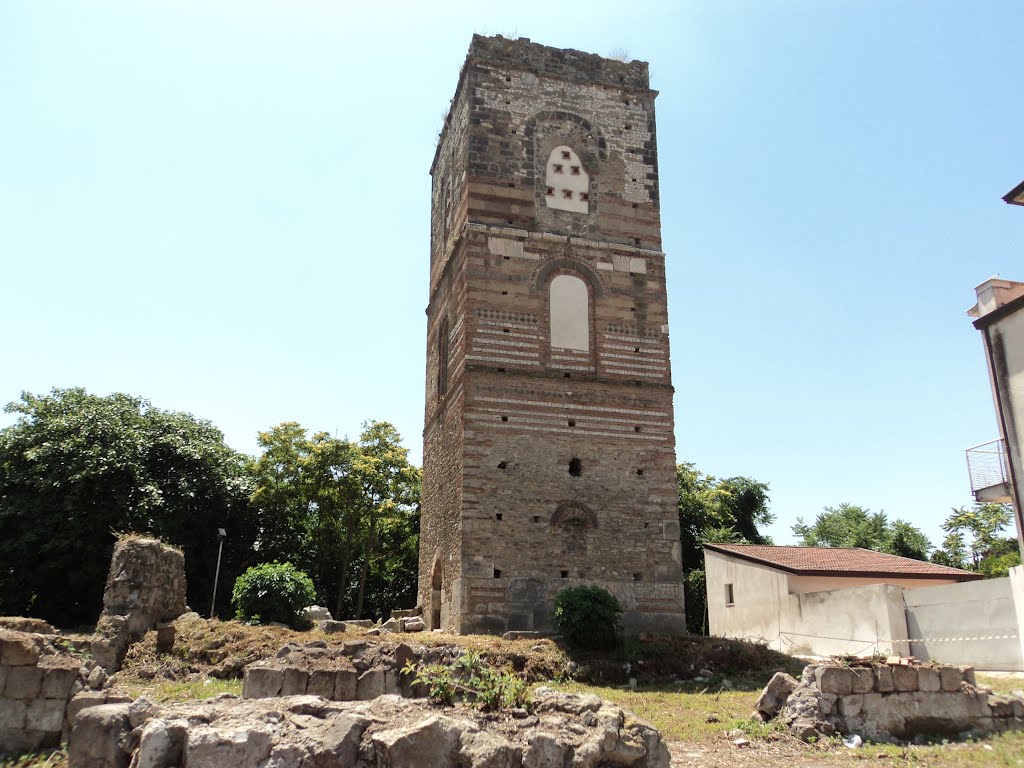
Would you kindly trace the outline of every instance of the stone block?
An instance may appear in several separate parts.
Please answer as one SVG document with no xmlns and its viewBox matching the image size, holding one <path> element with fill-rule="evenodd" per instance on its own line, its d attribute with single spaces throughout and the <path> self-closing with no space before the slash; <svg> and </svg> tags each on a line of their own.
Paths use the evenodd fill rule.
<svg viewBox="0 0 1024 768">
<path fill-rule="evenodd" d="M 156 628 L 156 649 L 158 653 L 166 654 L 172 652 L 176 636 L 176 632 L 174 623 L 159 623 Z"/>
<path fill-rule="evenodd" d="M 356 765 L 361 737 L 366 728 L 370 724 L 370 720 L 352 714 L 345 714 L 332 718 L 329 727 L 324 729 L 321 741 L 314 749 L 312 764 L 316 766 L 349 766 Z"/>
<path fill-rule="evenodd" d="M 823 715 L 832 715 L 835 711 L 836 703 L 839 698 L 836 694 L 818 692 L 816 697 L 820 713 Z"/>
<path fill-rule="evenodd" d="M 0 698 L 0 731 L 9 730 L 20 730 L 25 728 L 28 705 L 26 701 L 18 699 L 10 699 Z"/>
<path fill-rule="evenodd" d="M 243 683 L 243 698 L 266 698 L 279 696 L 284 678 L 284 673 L 282 669 L 270 667 L 250 666 L 245 669 Z"/>
<path fill-rule="evenodd" d="M 843 696 L 838 699 L 838 713 L 846 718 L 858 716 L 862 710 L 864 701 L 864 694 L 850 694 L 852 695 Z"/>
<path fill-rule="evenodd" d="M 357 700 L 358 679 L 359 673 L 354 670 L 338 670 L 336 674 L 335 692 L 333 698 L 339 701 L 348 701 Z"/>
<path fill-rule="evenodd" d="M 384 670 L 384 686 L 386 694 L 401 695 L 401 674 L 399 670 L 391 669 Z"/>
<path fill-rule="evenodd" d="M 361 700 L 370 700 L 385 694 L 385 676 L 384 669 L 375 669 L 368 670 L 358 677 L 356 689 L 356 699 Z"/>
<path fill-rule="evenodd" d="M 257 768 L 269 759 L 271 748 L 271 734 L 258 728 L 242 729 L 219 729 L 211 727 L 190 728 L 183 750 L 183 764 L 192 768 Z"/>
<path fill-rule="evenodd" d="M 342 650 L 343 654 L 350 657 L 354 657 L 358 655 L 367 648 L 367 642 L 363 640 L 352 640 L 350 641 L 345 641 Z"/>
<path fill-rule="evenodd" d="M 38 751 L 43 744 L 43 732 L 23 728 L 15 729 L 5 729 L 0 726 L 0 751 L 6 754 L 19 755 Z"/>
<path fill-rule="evenodd" d="M 181 765 L 181 758 L 186 736 L 187 723 L 154 719 L 146 722 L 143 727 L 136 761 L 131 768 L 164 768 Z"/>
<path fill-rule="evenodd" d="M 849 695 L 852 691 L 852 670 L 848 668 L 824 665 L 817 668 L 816 678 L 819 690 L 825 693 L 840 695 Z"/>
<path fill-rule="evenodd" d="M 989 694 L 987 701 L 993 717 L 1000 718 L 1011 717 L 1013 714 L 1013 698 L 1009 696 L 1000 694 Z"/>
<path fill-rule="evenodd" d="M 333 699 L 335 691 L 337 672 L 334 670 L 314 670 L 310 672 L 306 688 L 306 694 L 319 696 L 326 699 Z"/>
<path fill-rule="evenodd" d="M 280 696 L 303 695 L 306 693 L 307 685 L 309 676 L 306 670 L 298 667 L 288 667 L 283 670 L 283 677 L 280 692 Z"/>
<path fill-rule="evenodd" d="M 777 672 L 770 680 L 763 690 L 754 707 L 764 720 L 769 720 L 775 717 L 797 685 L 797 681 L 785 672 Z"/>
<path fill-rule="evenodd" d="M 918 690 L 925 692 L 936 692 L 941 690 L 941 677 L 939 669 L 930 667 L 922 667 L 918 669 Z"/>
<path fill-rule="evenodd" d="M 319 622 L 318 627 L 326 634 L 343 633 L 347 631 L 347 626 L 345 622 L 334 620 L 323 620 Z"/>
<path fill-rule="evenodd" d="M 18 666 L 9 668 L 3 692 L 4 697 L 14 699 L 32 699 L 39 696 L 43 674 L 41 668 L 34 666 Z"/>
<path fill-rule="evenodd" d="M 910 692 L 918 690 L 918 668 L 907 666 L 892 666 L 892 671 L 895 690 L 899 692 Z"/>
<path fill-rule="evenodd" d="M 50 699 L 37 699 L 29 704 L 26 722 L 30 724 L 33 729 L 53 733 L 60 733 L 63 727 L 66 708 L 66 702 L 62 700 Z"/>
<path fill-rule="evenodd" d="M 128 768 L 129 755 L 123 748 L 131 731 L 127 704 L 106 704 L 87 708 L 79 712 L 72 730 L 69 745 L 69 768 Z"/>
<path fill-rule="evenodd" d="M 67 719 L 70 725 L 74 726 L 78 716 L 82 711 L 89 708 L 107 703 L 105 694 L 101 691 L 87 691 L 75 695 L 68 704 L 67 711 Z"/>
<path fill-rule="evenodd" d="M 43 673 L 40 691 L 40 695 L 44 698 L 66 701 L 70 696 L 72 688 L 79 675 L 79 669 L 70 667 L 42 667 Z"/>
<path fill-rule="evenodd" d="M 1014 698 L 1012 704 L 1013 716 L 1016 718 L 1024 718 L 1024 701 L 1018 698 Z"/>
<path fill-rule="evenodd" d="M 970 666 L 960 666 L 960 670 L 963 680 L 971 685 L 976 687 L 977 685 L 974 668 Z"/>
<path fill-rule="evenodd" d="M 960 685 L 963 679 L 962 674 L 959 668 L 951 666 L 943 666 L 940 670 L 940 684 L 941 690 L 948 692 L 955 692 L 960 690 Z"/>
<path fill-rule="evenodd" d="M 11 667 L 33 665 L 37 664 L 40 655 L 40 651 L 38 643 L 34 636 L 19 632 L 0 629 L 0 664 Z"/>
<path fill-rule="evenodd" d="M 873 667 L 874 679 L 874 690 L 883 693 L 895 691 L 892 668 L 887 665 L 876 665 Z"/>
<path fill-rule="evenodd" d="M 851 668 L 852 677 L 851 690 L 852 694 L 864 694 L 870 692 L 874 689 L 874 677 L 873 670 L 869 667 L 855 667 Z"/>
</svg>

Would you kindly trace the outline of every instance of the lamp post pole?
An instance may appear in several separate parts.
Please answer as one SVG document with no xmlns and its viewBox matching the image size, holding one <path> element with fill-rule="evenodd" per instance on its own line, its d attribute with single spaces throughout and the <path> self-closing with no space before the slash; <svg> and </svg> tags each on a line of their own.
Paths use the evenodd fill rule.
<svg viewBox="0 0 1024 768">
<path fill-rule="evenodd" d="M 215 579 L 213 587 L 213 594 L 211 599 L 210 618 L 213 618 L 214 612 L 221 560 L 223 546 L 223 542 L 226 537 L 226 531 L 222 528 L 218 528 L 218 536 L 219 544 L 217 561 L 215 573 Z"/>
</svg>

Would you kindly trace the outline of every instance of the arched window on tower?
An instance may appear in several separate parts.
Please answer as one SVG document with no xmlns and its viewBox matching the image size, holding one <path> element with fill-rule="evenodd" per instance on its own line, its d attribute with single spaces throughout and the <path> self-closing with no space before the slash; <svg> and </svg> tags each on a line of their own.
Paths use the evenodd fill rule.
<svg viewBox="0 0 1024 768">
<path fill-rule="evenodd" d="M 554 349 L 565 349 L 589 352 L 589 294 L 587 285 L 581 278 L 571 275 L 563 274 L 557 276 L 551 281 L 549 291 L 550 346 Z"/>
<path fill-rule="evenodd" d="M 545 175 L 545 200 L 548 207 L 560 210 L 582 213 L 589 213 L 589 196 L 590 190 L 589 175 L 584 169 L 580 158 L 570 147 L 562 145 L 555 148 L 551 153 L 547 163 Z"/>
<path fill-rule="evenodd" d="M 437 386 L 438 398 L 442 398 L 446 395 L 448 390 L 449 346 L 449 327 L 448 320 L 444 319 L 441 323 L 437 339 L 438 370 L 437 377 Z"/>
</svg>

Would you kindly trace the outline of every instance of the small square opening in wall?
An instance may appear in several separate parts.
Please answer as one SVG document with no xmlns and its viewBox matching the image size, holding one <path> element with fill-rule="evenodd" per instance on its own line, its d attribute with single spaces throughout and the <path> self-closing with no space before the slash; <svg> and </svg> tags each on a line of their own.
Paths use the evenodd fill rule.
<svg viewBox="0 0 1024 768">
<path fill-rule="evenodd" d="M 734 604 L 734 589 L 732 583 L 726 583 L 725 586 L 725 597 L 727 606 Z"/>
<path fill-rule="evenodd" d="M 508 291 L 503 291 L 502 290 L 501 295 L 508 295 Z"/>
<path fill-rule="evenodd" d="M 636 582 L 642 581 L 642 573 L 640 572 L 634 572 L 633 575 L 633 580 Z"/>
<path fill-rule="evenodd" d="M 501 577 L 501 570 L 497 568 L 493 568 L 493 576 L 496 580 L 497 579 Z"/>
<path fill-rule="evenodd" d="M 563 375 L 563 378 L 567 378 L 565 379 L 571 378 L 571 374 L 569 372 L 565 372 Z"/>
<path fill-rule="evenodd" d="M 546 196 L 550 196 L 554 197 L 555 191 L 554 187 L 552 187 L 548 186 L 547 188 L 546 186 Z"/>
<path fill-rule="evenodd" d="M 632 127 L 631 124 L 627 123 L 625 124 L 624 125 L 624 129 L 627 130 L 631 130 Z"/>
<path fill-rule="evenodd" d="M 641 352 L 641 348 L 639 347 L 635 347 L 634 350 L 635 353 L 639 353 Z"/>
<path fill-rule="evenodd" d="M 580 166 L 577 166 L 573 165 L 571 166 L 570 167 L 570 171 L 571 175 L 580 175 Z"/>
<path fill-rule="evenodd" d="M 510 329 L 508 328 L 503 328 L 502 331 L 504 334 L 508 334 L 510 333 Z"/>
<path fill-rule="evenodd" d="M 534 523 L 539 523 L 541 518 L 540 517 L 539 515 L 534 515 L 533 518 L 532 517 Z"/>
<path fill-rule="evenodd" d="M 497 369 L 498 371 L 503 373 L 507 371 L 506 370 L 504 367 L 500 367 Z"/>
<path fill-rule="evenodd" d="M 573 195 L 572 191 L 564 188 L 563 193 L 563 198 L 567 199 L 571 199 Z"/>
<path fill-rule="evenodd" d="M 589 193 L 584 192 L 580 192 L 580 199 L 583 201 L 589 201 L 590 198 Z"/>
<path fill-rule="evenodd" d="M 568 426 L 573 427 L 577 426 L 576 425 L 575 419 L 570 418 L 567 421 Z"/>
<path fill-rule="evenodd" d="M 501 521 L 503 518 L 503 513 L 499 512 L 495 514 L 495 517 L 496 521 Z"/>
<path fill-rule="evenodd" d="M 562 150 L 561 154 L 563 159 L 567 160 L 571 159 L 571 153 L 570 151 Z"/>
<path fill-rule="evenodd" d="M 570 475 L 574 477 L 579 477 L 582 473 L 582 461 L 577 457 L 573 457 L 570 461 L 568 470 Z"/>
<path fill-rule="evenodd" d="M 553 164 L 553 171 L 556 173 L 563 173 L 564 171 L 564 166 L 561 164 Z"/>
<path fill-rule="evenodd" d="M 638 425 L 634 426 L 634 431 L 635 433 L 639 433 L 642 431 L 642 427 Z"/>
<path fill-rule="evenodd" d="M 502 461 L 498 463 L 497 468 L 503 470 L 507 469 L 508 464 L 507 461 Z"/>
<path fill-rule="evenodd" d="M 501 417 L 501 421 L 504 422 L 508 422 L 509 418 L 507 415 L 502 415 Z"/>
<path fill-rule="evenodd" d="M 640 468 L 639 468 L 637 469 L 636 470 L 636 475 L 641 477 L 644 476 L 644 469 Z"/>
<path fill-rule="evenodd" d="M 568 578 L 569 574 L 569 570 L 561 570 L 560 573 L 560 577 L 564 579 L 564 578 Z"/>
</svg>

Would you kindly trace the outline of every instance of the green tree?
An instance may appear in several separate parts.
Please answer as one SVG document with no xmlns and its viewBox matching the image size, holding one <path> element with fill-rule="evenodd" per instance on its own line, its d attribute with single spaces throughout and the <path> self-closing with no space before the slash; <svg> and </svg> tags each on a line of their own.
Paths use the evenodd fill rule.
<svg viewBox="0 0 1024 768">
<path fill-rule="evenodd" d="M 95 621 L 101 607 L 103 590 L 116 531 L 154 535 L 185 550 L 190 603 L 199 606 L 209 600 L 217 551 L 217 528 L 229 530 L 221 581 L 227 591 L 238 571 L 238 552 L 248 550 L 251 540 L 247 501 L 251 488 L 245 458 L 224 444 L 222 433 L 210 423 L 187 414 L 160 410 L 141 398 L 118 393 L 103 397 L 77 389 L 55 389 L 48 395 L 25 394 L 4 409 L 19 416 L 15 424 L 0 431 L 0 613 L 37 615 L 62 626 Z"/>
<path fill-rule="evenodd" d="M 824 512 L 818 515 L 813 524 L 807 525 L 800 517 L 792 528 L 794 534 L 801 537 L 801 544 L 805 546 L 858 547 L 920 560 L 927 560 L 929 552 L 933 547 L 923 532 L 905 521 L 898 519 L 890 522 L 884 512 L 872 513 L 861 506 L 843 502 L 837 507 L 825 507 Z"/>
<path fill-rule="evenodd" d="M 1016 538 L 999 536 L 1010 524 L 1012 516 L 1008 505 L 993 503 L 975 503 L 972 508 L 954 508 L 942 526 L 946 534 L 942 548 L 933 554 L 933 561 L 939 563 L 983 573 L 989 578 L 1007 575 L 1009 568 L 1021 564 L 1020 555 Z"/>
<path fill-rule="evenodd" d="M 264 452 L 252 463 L 256 484 L 251 500 L 258 526 L 255 548 L 256 561 L 290 560 L 312 577 L 320 603 L 333 605 L 335 616 L 359 615 L 365 610 L 383 613 L 415 600 L 419 517 L 419 470 L 408 463 L 407 452 L 392 424 L 368 421 L 358 443 L 320 432 L 310 436 L 298 423 L 286 422 L 260 434 L 259 442 Z"/>
<path fill-rule="evenodd" d="M 735 477 L 719 480 L 712 476 L 703 474 L 691 462 L 677 465 L 678 505 L 683 568 L 686 588 L 687 622 L 689 631 L 699 635 L 705 633 L 706 596 L 704 570 L 703 545 L 707 543 L 736 543 L 771 544 L 771 540 L 760 532 L 760 528 L 775 521 L 769 509 L 769 485 L 744 477 Z"/>
<path fill-rule="evenodd" d="M 354 616 L 360 619 L 366 602 L 367 588 L 371 568 L 378 559 L 378 547 L 391 522 L 406 518 L 410 521 L 415 520 L 417 529 L 420 486 L 420 470 L 408 462 L 408 450 L 401 445 L 401 437 L 395 428 L 387 422 L 371 421 L 364 424 L 359 441 L 359 455 L 355 464 L 355 470 L 362 487 L 364 541 Z"/>
</svg>

